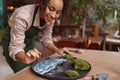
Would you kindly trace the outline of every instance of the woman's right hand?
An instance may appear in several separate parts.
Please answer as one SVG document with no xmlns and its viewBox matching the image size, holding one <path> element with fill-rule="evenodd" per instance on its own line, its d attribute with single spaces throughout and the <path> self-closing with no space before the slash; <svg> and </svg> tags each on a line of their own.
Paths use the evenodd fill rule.
<svg viewBox="0 0 120 80">
<path fill-rule="evenodd" d="M 35 49 L 30 50 L 26 53 L 25 62 L 28 64 L 34 62 L 36 60 L 42 59 L 41 58 L 41 54 L 38 50 L 34 48 Z"/>
<path fill-rule="evenodd" d="M 39 59 L 41 59 L 41 54 L 38 50 L 34 48 L 34 49 L 28 51 L 26 54 L 22 52 L 18 52 L 20 53 L 16 54 L 16 58 L 17 60 L 22 62 L 26 64 L 29 64 Z"/>
</svg>

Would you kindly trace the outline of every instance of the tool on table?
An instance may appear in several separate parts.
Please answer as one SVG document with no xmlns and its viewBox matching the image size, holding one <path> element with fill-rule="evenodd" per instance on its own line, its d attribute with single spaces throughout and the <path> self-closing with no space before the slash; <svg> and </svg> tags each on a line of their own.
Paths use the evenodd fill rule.
<svg viewBox="0 0 120 80">
<path fill-rule="evenodd" d="M 89 77 L 86 77 L 85 80 L 108 80 L 108 78 L 109 74 L 103 73 L 101 74 L 96 74 Z"/>
<path fill-rule="evenodd" d="M 63 48 L 63 50 L 70 54 L 75 53 L 80 53 L 80 54 L 84 52 L 84 50 L 82 49 L 71 49 Z"/>
</svg>

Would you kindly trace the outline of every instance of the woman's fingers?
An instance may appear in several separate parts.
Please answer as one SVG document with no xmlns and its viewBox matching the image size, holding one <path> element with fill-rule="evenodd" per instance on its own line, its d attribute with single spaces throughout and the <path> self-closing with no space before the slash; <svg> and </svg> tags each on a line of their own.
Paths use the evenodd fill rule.
<svg viewBox="0 0 120 80">
<path fill-rule="evenodd" d="M 35 47 L 33 50 L 39 53 L 39 52 Z"/>
<path fill-rule="evenodd" d="M 64 48 L 63 47 L 63 51 L 67 53 L 67 54 L 71 54 L 71 53 L 68 49 Z"/>
<path fill-rule="evenodd" d="M 28 57 L 31 57 L 31 53 L 30 55 L 28 51 L 26 54 Z"/>
<path fill-rule="evenodd" d="M 64 56 L 63 51 L 62 49 L 57 49 L 57 51 L 56 52 L 61 55 Z"/>
<path fill-rule="evenodd" d="M 58 49 L 56 52 L 61 55 L 64 56 L 66 54 L 71 54 L 71 53 L 68 49 L 64 48 L 62 49 Z"/>
<path fill-rule="evenodd" d="M 37 58 L 33 57 L 31 53 L 27 52 L 26 55 L 25 60 L 27 64 L 34 62 L 36 59 Z"/>
<path fill-rule="evenodd" d="M 41 52 L 39 52 L 35 47 L 34 50 L 38 55 L 37 60 L 41 58 Z"/>
<path fill-rule="evenodd" d="M 36 50 L 32 49 L 34 50 L 30 50 L 27 52 L 27 56 L 30 57 L 37 59 L 37 60 L 41 58 L 41 53 Z"/>
</svg>

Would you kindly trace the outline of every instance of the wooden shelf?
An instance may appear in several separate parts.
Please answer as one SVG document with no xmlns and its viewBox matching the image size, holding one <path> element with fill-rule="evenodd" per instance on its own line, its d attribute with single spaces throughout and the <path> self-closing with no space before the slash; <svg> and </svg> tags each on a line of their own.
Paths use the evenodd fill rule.
<svg viewBox="0 0 120 80">
<path fill-rule="evenodd" d="M 59 41 L 58 42 L 58 47 L 62 48 L 65 47 L 79 48 L 85 48 L 85 44 L 86 38 L 79 37 L 81 38 L 72 38 L 62 39 Z M 101 37 L 90 37 L 91 43 L 89 47 L 87 48 L 89 49 L 102 50 L 103 42 L 103 38 Z"/>
</svg>

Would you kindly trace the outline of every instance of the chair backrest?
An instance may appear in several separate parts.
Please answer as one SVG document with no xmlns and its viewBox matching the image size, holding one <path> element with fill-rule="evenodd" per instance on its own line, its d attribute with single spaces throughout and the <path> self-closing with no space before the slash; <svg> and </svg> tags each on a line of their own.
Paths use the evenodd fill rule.
<svg viewBox="0 0 120 80">
<path fill-rule="evenodd" d="M 91 25 L 87 25 L 87 28 L 91 29 L 92 33 L 94 37 L 98 37 L 99 35 L 99 30 L 97 25 L 95 24 L 89 24 Z"/>
</svg>

